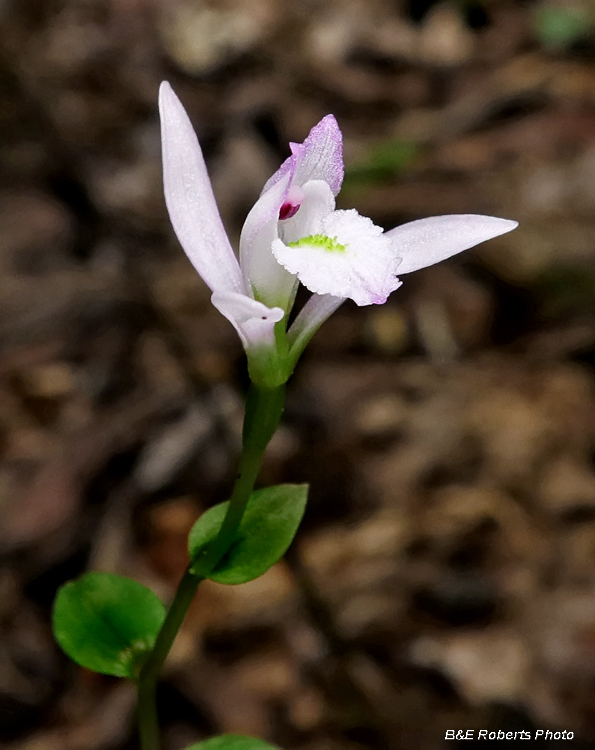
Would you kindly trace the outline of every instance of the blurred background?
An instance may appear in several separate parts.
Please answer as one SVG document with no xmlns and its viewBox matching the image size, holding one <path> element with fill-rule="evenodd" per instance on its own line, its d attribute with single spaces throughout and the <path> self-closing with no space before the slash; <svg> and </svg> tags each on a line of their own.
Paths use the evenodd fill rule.
<svg viewBox="0 0 595 750">
<path fill-rule="evenodd" d="M 186 564 L 185 536 L 198 514 L 228 494 L 235 471 L 246 377 L 242 350 L 233 328 L 210 305 L 208 292 L 173 237 L 162 198 L 157 92 L 161 79 L 169 80 L 187 108 L 204 148 L 222 214 L 233 241 L 266 179 L 320 118 L 332 111 L 344 132 L 347 173 L 339 207 L 354 207 L 386 228 L 421 217 L 449 213 L 481 213 L 517 219 L 519 229 L 437 267 L 416 273 L 381 307 L 346 304 L 317 333 L 290 383 L 285 420 L 268 453 L 261 482 L 309 481 L 312 489 L 305 523 L 286 561 L 241 588 L 203 584 L 162 677 L 159 703 L 167 750 L 177 750 L 219 731 L 255 734 L 290 750 L 428 750 L 458 745 L 443 741 L 447 729 L 572 730 L 576 739 L 547 747 L 593 747 L 595 725 L 595 6 L 588 0 L 4 0 L 0 1 L 0 741 L 9 750 L 121 750 L 136 748 L 133 686 L 77 668 L 52 643 L 51 603 L 61 583 L 91 568 L 134 576 L 168 601 Z"/>
</svg>

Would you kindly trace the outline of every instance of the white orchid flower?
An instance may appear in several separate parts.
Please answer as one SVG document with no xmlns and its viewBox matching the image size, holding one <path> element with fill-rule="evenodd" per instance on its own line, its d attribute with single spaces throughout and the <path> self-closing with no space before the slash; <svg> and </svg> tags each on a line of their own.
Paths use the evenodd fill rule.
<svg viewBox="0 0 595 750">
<path fill-rule="evenodd" d="M 480 215 L 448 215 L 417 220 L 386 232 L 353 210 L 335 210 L 335 199 L 343 181 L 342 136 L 334 117 L 329 114 L 313 128 L 303 144 L 290 144 L 292 153 L 267 183 L 247 218 L 241 233 L 239 263 L 231 246 L 220 217 L 198 140 L 183 106 L 167 82 L 161 84 L 159 101 L 161 121 L 165 198 L 173 228 L 190 261 L 213 292 L 212 303 L 235 326 L 247 354 L 252 379 L 268 386 L 286 382 L 303 348 L 318 328 L 347 298 L 359 305 L 381 304 L 402 282 L 396 277 L 425 267 L 514 229 L 516 221 Z M 287 331 L 287 320 L 299 281 L 313 293 Z"/>
</svg>

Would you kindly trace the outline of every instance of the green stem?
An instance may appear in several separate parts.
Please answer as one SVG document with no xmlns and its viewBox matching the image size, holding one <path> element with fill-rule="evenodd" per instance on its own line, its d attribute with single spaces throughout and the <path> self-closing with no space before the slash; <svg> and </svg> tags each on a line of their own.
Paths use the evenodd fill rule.
<svg viewBox="0 0 595 750">
<path fill-rule="evenodd" d="M 156 708 L 156 680 L 139 680 L 137 683 L 137 715 L 141 746 L 142 750 L 160 750 L 160 736 L 158 720 Z"/>
<path fill-rule="evenodd" d="M 228 551 L 235 537 L 254 487 L 266 448 L 278 426 L 284 405 L 285 386 L 269 389 L 251 385 L 247 395 L 243 432 L 243 445 L 238 474 L 232 493 L 228 510 L 218 534 L 211 544 L 207 545 L 202 558 L 194 561 L 193 570 L 205 577 L 214 569 Z"/>
<path fill-rule="evenodd" d="M 138 704 L 138 719 L 142 750 L 160 750 L 160 741 L 155 699 L 158 674 L 171 648 L 199 585 L 224 557 L 233 542 L 255 484 L 266 448 L 279 423 L 284 404 L 285 390 L 284 385 L 274 388 L 262 388 L 251 385 L 247 397 L 243 431 L 242 450 L 237 478 L 233 488 L 228 509 L 219 532 L 211 544 L 207 545 L 200 561 L 194 560 L 183 576 L 154 645 L 140 672 L 137 682 Z"/>
<path fill-rule="evenodd" d="M 142 750 L 159 750 L 160 746 L 159 731 L 156 708 L 156 687 L 158 674 L 170 650 L 200 583 L 203 579 L 194 575 L 187 569 L 180 583 L 155 642 L 154 646 L 140 672 L 137 682 L 138 704 L 138 721 Z"/>
</svg>

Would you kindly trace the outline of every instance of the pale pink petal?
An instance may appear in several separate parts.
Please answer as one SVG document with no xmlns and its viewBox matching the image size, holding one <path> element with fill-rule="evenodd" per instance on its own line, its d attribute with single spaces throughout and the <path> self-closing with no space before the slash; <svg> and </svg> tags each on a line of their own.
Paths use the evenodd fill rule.
<svg viewBox="0 0 595 750">
<path fill-rule="evenodd" d="M 297 166 L 294 181 L 297 185 L 302 185 L 311 180 L 322 180 L 328 183 L 335 197 L 339 192 L 342 184 L 344 173 L 342 150 L 342 135 L 334 115 L 327 115 L 313 128 L 303 144 L 303 151 L 297 162 Z"/>
<path fill-rule="evenodd" d="M 198 140 L 188 117 L 181 103 L 167 82 L 163 82 L 160 87 L 159 100 L 162 140 L 164 188 L 166 202 L 171 221 L 179 241 L 194 266 L 207 285 L 214 291 L 234 291 L 242 294 L 245 290 L 240 268 L 222 223 Z"/>
<path fill-rule="evenodd" d="M 304 148 L 303 144 L 290 143 L 291 156 L 287 157 L 276 172 L 273 174 L 265 184 L 261 193 L 261 196 L 286 176 L 289 175 L 289 182 L 292 183 L 298 160 L 302 158 Z"/>
<path fill-rule="evenodd" d="M 324 220 L 335 209 L 335 199 L 328 184 L 321 180 L 312 180 L 305 184 L 302 189 L 303 197 L 300 209 L 289 219 L 279 222 L 279 236 L 285 244 L 296 241 L 303 237 L 321 232 Z"/>
<path fill-rule="evenodd" d="M 292 182 L 300 186 L 311 180 L 323 180 L 328 183 L 335 197 L 340 190 L 344 174 L 344 169 L 342 153 L 342 135 L 334 116 L 328 114 L 317 125 L 313 127 L 303 144 L 290 143 L 292 154 L 266 184 L 263 193 L 281 179 L 286 173 L 292 174 Z"/>
<path fill-rule="evenodd" d="M 240 260 L 242 271 L 247 288 L 252 290 L 254 295 L 269 305 L 278 305 L 286 307 L 296 281 L 275 259 L 271 251 L 271 245 L 278 235 L 278 223 L 279 211 L 288 193 L 291 176 L 288 172 L 260 197 L 249 213 L 242 229 L 240 240 Z"/>
<path fill-rule="evenodd" d="M 399 276 L 434 264 L 485 241 L 506 233 L 518 226 L 518 222 L 489 216 L 460 214 L 431 217 L 411 222 L 395 228 L 384 234 L 392 240 L 394 251 L 402 260 L 399 270 Z"/>
<path fill-rule="evenodd" d="M 271 308 L 245 295 L 231 292 L 213 293 L 211 300 L 213 304 L 234 326 L 246 351 L 256 350 L 262 347 L 274 347 L 275 343 L 274 328 L 276 323 L 283 319 L 284 311 L 277 307 Z"/>
<path fill-rule="evenodd" d="M 313 294 L 306 303 L 291 325 L 288 331 L 288 341 L 290 348 L 290 356 L 293 362 L 297 361 L 303 350 L 316 331 L 345 300 L 345 298 L 339 298 L 327 294 L 323 295 Z"/>
</svg>

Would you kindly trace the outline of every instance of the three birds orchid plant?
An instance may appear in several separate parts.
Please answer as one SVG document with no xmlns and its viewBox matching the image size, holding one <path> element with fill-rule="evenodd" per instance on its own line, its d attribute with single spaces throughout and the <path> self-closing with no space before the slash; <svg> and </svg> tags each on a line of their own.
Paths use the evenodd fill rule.
<svg viewBox="0 0 595 750">
<path fill-rule="evenodd" d="M 104 573 L 89 573 L 61 588 L 54 606 L 54 631 L 59 644 L 76 662 L 96 671 L 134 679 L 138 690 L 138 715 L 142 750 L 160 750 L 155 695 L 157 677 L 201 581 L 206 579 L 236 585 L 259 577 L 282 557 L 296 533 L 304 511 L 307 493 L 306 485 L 280 485 L 253 491 L 265 450 L 276 429 L 283 409 L 285 385 L 307 343 L 327 318 L 348 298 L 358 305 L 382 304 L 402 283 L 398 277 L 433 264 L 515 228 L 515 221 L 480 215 L 448 215 L 417 220 L 385 232 L 355 210 L 337 210 L 334 202 L 343 182 L 342 134 L 332 114 L 321 119 L 302 144 L 290 143 L 291 154 L 268 181 L 246 219 L 240 237 L 238 261 L 222 223 L 201 149 L 186 111 L 168 83 L 162 83 L 159 96 L 165 201 L 176 236 L 194 267 L 212 292 L 212 303 L 235 327 L 246 353 L 251 384 L 247 397 L 239 471 L 229 500 L 210 509 L 199 518 L 188 537 L 190 562 L 168 611 L 149 589 L 127 578 Z M 189 750 L 267 750 L 273 746 L 256 739 L 223 734 L 192 746 Z M 312 295 L 288 326 L 300 282 Z"/>
<path fill-rule="evenodd" d="M 212 292 L 212 303 L 235 326 L 247 354 L 252 382 L 271 387 L 287 381 L 302 351 L 316 330 L 348 298 L 358 305 L 381 304 L 402 284 L 396 274 L 404 275 L 433 264 L 515 228 L 515 221 L 480 215 L 450 215 L 417 220 L 386 232 L 355 210 L 335 210 L 335 200 L 343 182 L 342 134 L 333 115 L 327 115 L 315 126 L 302 144 L 290 143 L 291 154 L 266 184 L 248 216 L 241 232 L 238 262 L 222 223 L 199 144 L 185 110 L 168 83 L 161 84 L 159 101 L 162 129 L 164 186 L 166 203 L 174 230 L 188 257 Z M 313 294 L 288 329 L 287 324 L 299 282 Z"/>
</svg>

